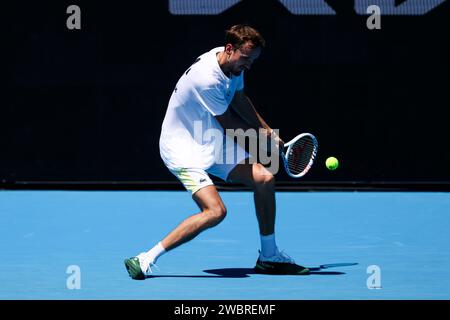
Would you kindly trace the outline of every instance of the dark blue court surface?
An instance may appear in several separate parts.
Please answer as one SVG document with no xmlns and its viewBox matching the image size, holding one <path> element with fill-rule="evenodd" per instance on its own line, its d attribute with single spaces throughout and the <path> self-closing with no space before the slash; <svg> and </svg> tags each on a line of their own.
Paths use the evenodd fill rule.
<svg viewBox="0 0 450 320">
<path fill-rule="evenodd" d="M 228 216 L 220 225 L 207 231 L 191 242 L 161 257 L 153 277 L 140 281 L 130 280 L 123 264 L 123 259 L 149 249 L 183 219 L 198 210 L 187 192 L 129 191 L 0 191 L 0 299 L 296 299 L 450 299 L 450 193 L 295 192 L 281 192 L 277 194 L 277 229 L 276 234 L 278 245 L 300 264 L 314 268 L 310 276 L 271 276 L 254 274 L 252 269 L 258 256 L 259 240 L 252 194 L 248 192 L 221 192 L 228 209 Z M 328 269 L 319 267 L 331 264 Z"/>
</svg>

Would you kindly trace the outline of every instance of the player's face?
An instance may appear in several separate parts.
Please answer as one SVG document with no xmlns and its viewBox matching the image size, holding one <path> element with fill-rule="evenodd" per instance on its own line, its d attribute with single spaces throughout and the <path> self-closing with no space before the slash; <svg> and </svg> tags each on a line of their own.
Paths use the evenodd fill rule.
<svg viewBox="0 0 450 320">
<path fill-rule="evenodd" d="M 261 52 L 261 48 L 253 48 L 251 43 L 247 42 L 247 43 L 238 48 L 230 49 L 231 53 L 229 63 L 230 72 L 236 76 L 240 75 L 242 71 L 250 69 L 253 63 L 259 56 Z"/>
</svg>

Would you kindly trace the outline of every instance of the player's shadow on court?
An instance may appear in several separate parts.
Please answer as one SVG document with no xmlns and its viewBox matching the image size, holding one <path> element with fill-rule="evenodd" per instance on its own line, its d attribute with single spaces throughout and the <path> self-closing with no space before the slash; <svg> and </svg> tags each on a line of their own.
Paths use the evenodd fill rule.
<svg viewBox="0 0 450 320">
<path fill-rule="evenodd" d="M 203 270 L 203 272 L 214 275 L 150 275 L 146 278 L 160 278 L 164 277 L 169 278 L 246 278 L 252 275 L 257 274 L 253 268 L 223 268 L 221 269 L 215 269 Z M 310 270 L 310 275 L 341 275 L 345 274 L 344 272 L 332 271 L 324 271 L 322 270 L 339 267 L 353 266 L 359 263 L 335 263 L 333 264 L 327 264 L 321 265 L 317 267 L 308 267 Z"/>
<path fill-rule="evenodd" d="M 250 275 L 257 274 L 252 268 L 227 268 L 225 269 L 220 269 L 204 270 L 204 272 L 209 273 L 215 274 L 220 277 L 227 278 L 243 278 L 250 277 Z M 319 272 L 320 268 L 312 268 L 313 270 L 312 271 L 310 267 L 311 272 L 310 273 L 311 275 L 315 274 L 328 275 L 341 275 L 346 273 L 340 272 L 324 272 L 320 271 Z"/>
</svg>

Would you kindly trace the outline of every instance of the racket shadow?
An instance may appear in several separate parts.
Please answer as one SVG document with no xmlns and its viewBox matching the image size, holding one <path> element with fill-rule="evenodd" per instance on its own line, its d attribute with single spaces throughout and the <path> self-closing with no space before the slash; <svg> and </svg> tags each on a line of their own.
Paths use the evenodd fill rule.
<svg viewBox="0 0 450 320">
<path fill-rule="evenodd" d="M 347 274 L 344 272 L 328 271 L 315 271 L 311 270 L 309 275 L 342 275 Z"/>
<path fill-rule="evenodd" d="M 308 267 L 310 270 L 310 274 L 315 275 L 341 275 L 345 274 L 344 272 L 330 271 L 321 271 L 327 269 L 341 267 L 354 266 L 359 264 L 357 263 L 333 263 L 331 264 L 324 264 L 317 267 Z"/>
</svg>

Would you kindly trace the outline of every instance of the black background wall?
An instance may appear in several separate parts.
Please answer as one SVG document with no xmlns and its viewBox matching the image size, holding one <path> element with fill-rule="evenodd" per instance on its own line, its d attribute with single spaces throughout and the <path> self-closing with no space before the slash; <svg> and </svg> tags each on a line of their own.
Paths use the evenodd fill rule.
<svg viewBox="0 0 450 320">
<path fill-rule="evenodd" d="M 280 131 L 286 141 L 299 132 L 314 132 L 320 141 L 319 157 L 310 174 L 300 183 L 320 181 L 367 182 L 385 181 L 444 182 L 450 180 L 449 121 L 447 110 L 449 104 L 449 0 L 424 15 L 381 15 L 381 30 L 369 30 L 366 26 L 367 15 L 352 14 L 348 2 L 331 2 L 338 15 L 293 15 L 278 1 L 242 1 L 219 15 L 172 15 L 168 9 L 168 1 L 42 1 L 14 2 L 3 8 L 7 27 L 2 30 L 2 49 L 3 91 L 0 103 L 0 182 L 32 181 L 175 181 L 160 159 L 158 146 L 159 132 L 169 97 L 178 78 L 199 54 L 222 44 L 224 30 L 234 23 L 250 23 L 262 32 L 268 45 L 246 77 L 246 91 L 269 124 Z M 67 6 L 77 4 L 81 9 L 81 30 L 67 30 Z M 331 173 L 323 165 L 327 156 L 335 156 L 341 160 L 341 168 Z M 282 172 L 277 177 L 280 182 L 293 181 Z"/>
</svg>

